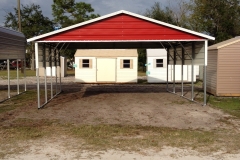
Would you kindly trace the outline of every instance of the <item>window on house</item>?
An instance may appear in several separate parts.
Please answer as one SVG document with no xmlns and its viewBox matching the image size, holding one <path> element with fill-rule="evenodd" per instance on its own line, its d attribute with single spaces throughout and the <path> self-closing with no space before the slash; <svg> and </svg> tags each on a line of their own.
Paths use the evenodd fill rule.
<svg viewBox="0 0 240 160">
<path fill-rule="evenodd" d="M 163 59 L 156 59 L 156 67 L 158 68 L 159 67 L 163 67 Z"/>
<path fill-rule="evenodd" d="M 89 59 L 82 59 L 82 68 L 89 68 Z"/>
<path fill-rule="evenodd" d="M 123 68 L 130 68 L 130 60 L 123 60 Z"/>
<path fill-rule="evenodd" d="M 120 62 L 120 69 L 133 69 L 133 59 L 121 59 Z"/>
<path fill-rule="evenodd" d="M 79 62 L 79 68 L 92 68 L 92 59 L 80 59 Z"/>
</svg>

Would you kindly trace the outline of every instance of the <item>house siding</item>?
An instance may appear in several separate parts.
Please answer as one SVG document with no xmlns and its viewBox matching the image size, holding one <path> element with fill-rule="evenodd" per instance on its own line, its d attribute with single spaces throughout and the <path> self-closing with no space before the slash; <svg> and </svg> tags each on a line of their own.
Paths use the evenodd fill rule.
<svg viewBox="0 0 240 160">
<path fill-rule="evenodd" d="M 138 65 L 138 61 L 137 57 L 118 57 L 117 60 L 117 75 L 116 79 L 118 80 L 115 80 L 119 83 L 137 83 Z M 121 65 L 121 60 L 123 59 L 129 59 L 131 61 L 132 59 L 132 68 L 122 68 Z"/>
<path fill-rule="evenodd" d="M 217 91 L 217 66 L 218 54 L 218 50 L 212 50 L 208 51 L 208 58 L 207 73 L 206 82 L 207 88 L 207 92 L 208 92 L 212 94 L 216 95 Z"/>
<path fill-rule="evenodd" d="M 217 95 L 220 96 L 240 96 L 240 55 L 239 50 L 240 42 L 238 42 L 233 44 L 232 44 L 219 49 L 218 54 L 219 58 L 218 59 L 218 90 Z"/>
<path fill-rule="evenodd" d="M 147 70 L 149 73 L 149 75 L 147 75 L 147 79 L 149 83 L 163 83 L 167 82 L 167 52 L 163 49 L 147 49 Z M 192 77 L 191 76 L 192 74 L 191 69 L 191 65 L 183 65 L 183 81 L 186 82 L 191 82 Z M 181 65 L 175 65 L 175 82 L 181 82 L 182 75 L 181 70 Z M 172 65 L 168 65 L 168 82 L 173 82 L 173 70 L 174 66 Z M 163 67 L 160 68 L 156 68 L 155 65 L 156 59 L 163 59 Z M 199 66 L 194 66 L 194 77 L 193 81 L 196 81 L 196 75 L 200 74 L 199 73 Z M 169 52 L 173 54 L 173 50 L 169 50 L 171 51 Z M 180 49 L 177 53 L 181 53 Z"/>
<path fill-rule="evenodd" d="M 103 50 L 77 50 L 76 54 L 75 55 L 75 63 L 77 66 L 75 69 L 75 81 L 83 83 L 102 83 L 105 81 L 99 82 L 97 81 L 98 77 L 97 76 L 97 59 L 102 59 L 100 58 L 109 59 L 116 59 L 116 73 L 115 71 L 116 77 L 116 83 L 137 83 L 137 74 L 138 68 L 137 70 L 138 64 L 138 57 L 137 50 L 118 49 L 116 50 L 110 49 L 107 49 Z M 87 59 L 91 60 L 91 68 L 82 68 L 78 66 L 81 66 L 80 59 Z M 124 68 L 123 69 L 121 61 L 124 59 L 130 60 L 130 68 Z M 113 82 L 107 82 L 106 80 L 106 83 L 115 83 Z"/>
<path fill-rule="evenodd" d="M 82 57 L 75 57 L 75 63 L 77 66 L 75 69 L 75 81 L 85 83 L 95 83 L 96 81 L 96 58 L 94 57 L 84 57 L 85 60 L 86 59 L 92 60 L 92 68 L 87 68 L 79 69 L 80 65 L 79 63 L 80 59 L 83 59 Z"/>
</svg>

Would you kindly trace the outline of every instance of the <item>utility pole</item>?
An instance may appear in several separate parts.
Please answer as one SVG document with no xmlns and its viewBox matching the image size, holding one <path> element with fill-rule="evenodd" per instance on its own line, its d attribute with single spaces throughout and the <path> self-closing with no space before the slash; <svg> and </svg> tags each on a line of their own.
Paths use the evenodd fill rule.
<svg viewBox="0 0 240 160">
<path fill-rule="evenodd" d="M 20 4 L 20 0 L 18 0 L 18 24 L 19 28 L 18 29 L 20 33 L 21 31 L 21 17 L 20 6 L 21 8 Z M 24 70 L 25 65 L 24 67 L 25 62 L 25 58 L 24 61 L 22 58 L 21 63 L 21 73 L 24 73 L 25 68 Z M 18 58 L 17 61 L 18 63 Z"/>
<path fill-rule="evenodd" d="M 18 0 L 18 20 L 19 28 L 19 32 L 21 32 L 21 18 L 20 5 L 20 0 Z"/>
</svg>

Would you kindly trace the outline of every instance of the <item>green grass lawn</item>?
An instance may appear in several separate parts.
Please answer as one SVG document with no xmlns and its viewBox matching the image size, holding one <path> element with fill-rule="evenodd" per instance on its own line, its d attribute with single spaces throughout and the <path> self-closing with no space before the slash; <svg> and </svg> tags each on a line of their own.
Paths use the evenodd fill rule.
<svg viewBox="0 0 240 160">
<path fill-rule="evenodd" d="M 67 71 L 67 75 L 72 76 L 76 75 L 75 74 L 75 70 L 73 69 L 68 69 Z"/>
<path fill-rule="evenodd" d="M 8 74 L 7 70 L 0 70 L 0 78 L 7 79 L 8 75 Z M 16 79 L 17 77 L 17 70 L 10 70 L 10 79 Z M 36 75 L 36 71 L 34 70 L 26 70 L 26 77 L 33 76 L 35 76 Z M 21 70 L 19 70 L 19 78 L 24 78 L 24 73 L 21 73 Z"/>
<path fill-rule="evenodd" d="M 138 76 L 146 76 L 146 72 L 142 71 L 138 71 Z"/>
<path fill-rule="evenodd" d="M 209 95 L 208 99 L 208 103 L 215 107 L 219 108 L 227 112 L 232 115 L 237 117 L 240 118 L 240 98 L 238 97 L 217 97 L 210 95 Z"/>
</svg>

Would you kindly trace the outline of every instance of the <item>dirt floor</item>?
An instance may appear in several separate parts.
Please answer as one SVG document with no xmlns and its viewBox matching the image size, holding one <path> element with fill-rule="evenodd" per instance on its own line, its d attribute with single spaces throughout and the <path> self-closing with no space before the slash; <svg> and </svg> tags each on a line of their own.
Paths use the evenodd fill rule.
<svg viewBox="0 0 240 160">
<path fill-rule="evenodd" d="M 116 124 L 135 125 L 178 128 L 181 129 L 203 129 L 207 130 L 217 128 L 226 128 L 225 123 L 219 122 L 219 119 L 229 115 L 223 113 L 219 110 L 208 107 L 204 107 L 199 104 L 190 102 L 180 97 L 166 92 L 164 86 L 148 85 L 88 85 L 75 84 L 71 85 L 65 85 L 63 88 L 63 93 L 58 96 L 45 106 L 45 108 L 40 110 L 36 110 L 36 106 L 30 106 L 25 108 L 26 112 L 19 112 L 16 118 L 44 119 L 57 119 L 63 122 L 78 124 L 98 124 L 102 123 L 107 124 Z"/>
<path fill-rule="evenodd" d="M 191 102 L 176 95 L 166 92 L 166 85 L 148 84 L 117 84 L 113 85 L 109 84 L 104 84 L 100 85 L 94 84 L 81 84 L 68 81 L 62 85 L 63 92 L 55 98 L 42 109 L 37 110 L 37 102 L 32 102 L 25 106 L 13 110 L 0 115 L 0 125 L 6 127 L 11 126 L 12 122 L 17 119 L 22 119 L 41 120 L 45 119 L 50 120 L 56 120 L 63 124 L 72 124 L 77 126 L 86 125 L 96 125 L 100 124 L 113 125 L 147 126 L 173 128 L 178 129 L 186 129 L 208 131 L 219 129 L 233 130 L 239 133 L 239 123 L 224 122 L 223 119 L 227 119 L 231 116 L 217 109 L 207 106 L 204 107 L 200 104 Z M 154 159 L 236 159 L 240 159 L 240 154 L 231 154 L 220 152 L 216 152 L 209 155 L 203 155 L 189 148 L 185 149 L 166 146 L 159 151 L 154 151 L 150 149 L 144 149 L 140 152 L 123 151 L 112 149 L 105 151 L 98 151 L 84 150 L 80 151 L 74 147 L 77 141 L 76 139 L 61 135 L 47 138 L 39 140 L 22 142 L 20 145 L 25 149 L 17 154 L 11 154 L 5 157 L 5 159 L 96 159 Z M 45 96 L 41 95 L 42 104 Z M 65 145 L 67 140 L 68 146 Z"/>
</svg>

